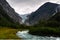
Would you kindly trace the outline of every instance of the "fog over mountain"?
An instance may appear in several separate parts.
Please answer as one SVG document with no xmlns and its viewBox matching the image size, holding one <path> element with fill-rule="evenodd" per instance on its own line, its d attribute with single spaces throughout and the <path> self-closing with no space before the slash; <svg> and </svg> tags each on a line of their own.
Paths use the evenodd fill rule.
<svg viewBox="0 0 60 40">
<path fill-rule="evenodd" d="M 16 12 L 22 15 L 23 14 L 27 14 L 32 12 L 36 10 L 43 4 L 47 2 L 60 3 L 60 1 L 58 0 L 5 0 L 8 1 L 10 5 L 14 8 Z"/>
</svg>

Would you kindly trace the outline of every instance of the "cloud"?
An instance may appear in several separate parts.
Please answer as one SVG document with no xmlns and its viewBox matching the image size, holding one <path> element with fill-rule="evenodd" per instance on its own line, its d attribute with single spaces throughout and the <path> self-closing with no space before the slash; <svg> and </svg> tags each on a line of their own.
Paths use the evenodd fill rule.
<svg viewBox="0 0 60 40">
<path fill-rule="evenodd" d="M 17 13 L 22 14 L 27 14 L 32 12 L 33 11 L 37 10 L 40 6 L 46 2 L 54 2 L 54 3 L 58 1 L 59 0 L 7 0 L 12 7 L 14 8 Z"/>
</svg>

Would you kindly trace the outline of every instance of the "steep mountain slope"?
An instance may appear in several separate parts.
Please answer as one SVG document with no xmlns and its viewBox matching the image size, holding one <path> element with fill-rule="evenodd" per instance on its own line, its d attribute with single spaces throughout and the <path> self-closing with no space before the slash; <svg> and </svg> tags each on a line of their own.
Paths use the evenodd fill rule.
<svg viewBox="0 0 60 40">
<path fill-rule="evenodd" d="M 47 20 L 51 17 L 55 15 L 59 10 L 59 6 L 58 8 L 59 4 L 58 4 L 48 2 L 44 4 L 34 12 L 32 14 L 31 12 L 31 16 L 30 14 L 28 18 L 25 22 L 25 24 L 29 25 L 33 25 L 37 23 L 38 23 L 39 20 Z"/>
<path fill-rule="evenodd" d="M 9 27 L 15 28 L 18 27 L 19 23 L 21 23 L 22 18 L 15 12 L 13 8 L 9 7 L 11 6 L 5 1 L 7 0 L 0 0 L 0 26 Z"/>
<path fill-rule="evenodd" d="M 46 22 L 48 23 L 44 24 L 47 26 L 54 27 L 60 27 L 60 12 L 57 13 L 52 17 L 48 20 Z"/>
<path fill-rule="evenodd" d="M 40 36 L 38 35 L 43 36 L 50 36 L 48 37 L 52 36 L 56 37 L 60 37 L 60 12 L 57 13 L 48 20 L 47 21 L 43 20 L 45 21 L 39 21 L 39 23 L 38 23 L 32 27 L 33 26 L 29 26 L 31 27 L 29 33 L 33 35 L 37 35 Z"/>
<path fill-rule="evenodd" d="M 8 3 L 6 0 L 0 0 L 0 5 L 2 8 L 11 19 L 12 17 L 12 21 L 17 22 L 19 22 L 20 23 L 22 19 L 21 18 L 14 10 Z M 1 14 L 1 13 L 0 12 L 0 14 Z"/>
</svg>

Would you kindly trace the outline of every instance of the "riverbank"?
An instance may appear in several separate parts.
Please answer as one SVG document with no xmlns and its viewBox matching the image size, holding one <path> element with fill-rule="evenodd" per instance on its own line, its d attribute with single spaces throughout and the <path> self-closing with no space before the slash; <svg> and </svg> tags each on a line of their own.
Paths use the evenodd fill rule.
<svg viewBox="0 0 60 40">
<path fill-rule="evenodd" d="M 21 40 L 21 38 L 17 37 L 16 34 L 19 30 L 19 29 L 10 28 L 6 27 L 0 27 L 0 39 L 17 39 Z"/>
<path fill-rule="evenodd" d="M 31 27 L 29 33 L 33 35 L 44 36 L 49 36 L 50 37 L 51 36 L 56 37 L 60 37 L 60 28 L 54 27 Z"/>
</svg>

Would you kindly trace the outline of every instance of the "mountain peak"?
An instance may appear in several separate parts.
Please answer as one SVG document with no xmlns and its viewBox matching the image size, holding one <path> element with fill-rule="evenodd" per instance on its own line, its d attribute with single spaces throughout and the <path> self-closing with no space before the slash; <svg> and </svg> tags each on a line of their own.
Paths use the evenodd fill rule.
<svg viewBox="0 0 60 40">
<path fill-rule="evenodd" d="M 48 2 L 47 2 L 44 4 L 35 11 L 36 12 L 31 13 L 31 14 L 27 20 L 26 24 L 27 23 L 29 23 L 31 25 L 32 24 L 33 25 L 37 23 L 38 23 L 39 20 L 47 20 L 51 17 L 54 15 L 52 14 L 56 15 L 53 13 L 56 13 L 56 9 L 59 5 L 59 4 Z"/>
<path fill-rule="evenodd" d="M 43 4 L 51 3 L 53 2 L 47 2 Z"/>
<path fill-rule="evenodd" d="M 45 3 L 43 4 L 55 4 L 57 3 L 47 2 Z"/>
</svg>

